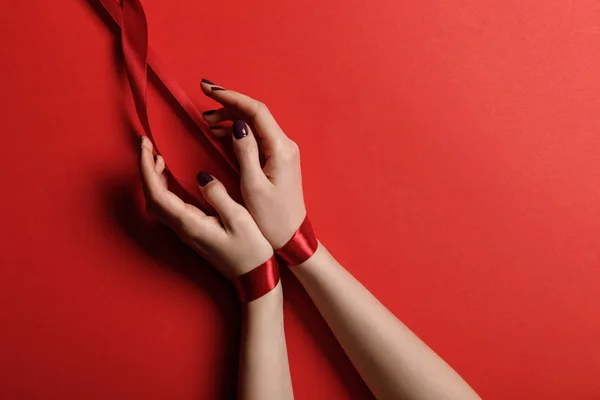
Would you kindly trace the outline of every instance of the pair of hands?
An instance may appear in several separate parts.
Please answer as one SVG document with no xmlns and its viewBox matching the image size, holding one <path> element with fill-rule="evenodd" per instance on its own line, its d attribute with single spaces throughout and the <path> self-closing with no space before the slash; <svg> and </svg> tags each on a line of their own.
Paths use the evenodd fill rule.
<svg viewBox="0 0 600 400">
<path fill-rule="evenodd" d="M 231 137 L 240 166 L 241 192 L 247 209 L 232 199 L 223 184 L 211 175 L 201 172 L 198 177 L 200 191 L 209 204 L 214 208 L 219 216 L 210 216 L 191 204 L 186 203 L 168 189 L 164 159 L 160 156 L 153 157 L 152 141 L 143 136 L 141 142 L 140 169 L 148 212 L 172 229 L 180 238 L 212 264 L 230 280 L 245 273 L 268 260 L 273 254 L 273 249 L 279 249 L 289 240 L 305 218 L 306 212 L 303 198 L 301 172 L 298 146 L 286 136 L 264 104 L 245 95 L 223 88 L 203 79 L 201 85 L 203 93 L 221 104 L 222 108 L 203 113 L 212 133 L 219 138 Z M 233 125 L 221 124 L 234 121 Z M 265 162 L 261 165 L 261 153 Z"/>
</svg>

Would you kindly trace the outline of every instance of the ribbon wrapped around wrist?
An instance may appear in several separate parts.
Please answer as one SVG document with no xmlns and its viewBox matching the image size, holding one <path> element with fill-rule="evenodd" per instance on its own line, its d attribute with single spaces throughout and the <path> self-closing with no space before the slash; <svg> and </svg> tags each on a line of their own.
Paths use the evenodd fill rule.
<svg viewBox="0 0 600 400">
<path fill-rule="evenodd" d="M 318 247 L 318 243 L 313 228 L 307 216 L 287 243 L 279 249 L 275 251 L 276 256 L 280 259 L 282 263 L 290 267 L 296 266 L 306 261 L 314 254 Z"/>
<path fill-rule="evenodd" d="M 248 303 L 261 297 L 268 293 L 276 287 L 280 279 L 279 267 L 274 255 L 271 258 L 262 264 L 248 272 L 233 279 L 233 282 L 237 290 L 238 296 L 241 302 Z"/>
</svg>

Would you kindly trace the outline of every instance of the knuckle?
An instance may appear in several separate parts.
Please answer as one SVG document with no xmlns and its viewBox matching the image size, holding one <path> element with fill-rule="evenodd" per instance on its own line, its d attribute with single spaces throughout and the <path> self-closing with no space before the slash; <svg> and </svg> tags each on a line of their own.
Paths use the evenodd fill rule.
<svg viewBox="0 0 600 400">
<path fill-rule="evenodd" d="M 252 119 L 255 119 L 263 117 L 267 115 L 269 115 L 269 110 L 267 106 L 263 103 L 259 101 L 256 101 L 253 111 Z"/>
<path fill-rule="evenodd" d="M 278 156 L 284 153 L 285 151 L 285 144 L 282 140 L 276 139 L 270 145 L 270 150 L 274 152 Z"/>
<path fill-rule="evenodd" d="M 289 150 L 290 153 L 292 157 L 297 158 L 299 158 L 300 154 L 300 149 L 297 143 L 293 141 L 290 141 Z"/>
<path fill-rule="evenodd" d="M 186 233 L 188 235 L 195 236 L 199 235 L 198 224 L 192 218 L 188 218 L 184 216 L 179 215 L 174 217 L 172 222 L 172 226 L 173 226 L 175 230 Z"/>
<path fill-rule="evenodd" d="M 247 212 L 243 207 L 239 206 L 231 209 L 228 214 L 228 218 L 233 225 L 237 227 L 244 227 L 248 225 L 252 221 Z"/>
<path fill-rule="evenodd" d="M 261 102 L 262 101 L 257 101 L 256 106 L 257 112 L 263 112 L 261 113 L 268 112 L 268 108 L 265 103 Z"/>
<path fill-rule="evenodd" d="M 298 145 L 294 142 L 290 140 L 285 146 L 282 152 L 282 154 L 283 158 L 287 161 L 295 161 L 299 160 L 300 154 L 300 150 Z"/>
</svg>

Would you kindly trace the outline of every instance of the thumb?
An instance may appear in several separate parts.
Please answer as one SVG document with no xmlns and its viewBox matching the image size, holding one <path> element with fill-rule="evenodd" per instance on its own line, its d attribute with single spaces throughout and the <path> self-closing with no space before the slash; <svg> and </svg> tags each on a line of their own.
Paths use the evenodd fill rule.
<svg viewBox="0 0 600 400">
<path fill-rule="evenodd" d="M 268 180 L 262 169 L 260 162 L 259 150 L 257 142 L 249 126 L 242 120 L 235 120 L 232 127 L 233 135 L 233 147 L 240 166 L 241 179 L 247 182 L 249 180 L 253 180 L 257 181 Z"/>
</svg>

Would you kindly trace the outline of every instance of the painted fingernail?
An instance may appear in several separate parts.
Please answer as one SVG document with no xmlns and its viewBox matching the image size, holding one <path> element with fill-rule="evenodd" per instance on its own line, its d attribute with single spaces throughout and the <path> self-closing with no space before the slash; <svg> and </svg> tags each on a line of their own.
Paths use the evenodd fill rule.
<svg viewBox="0 0 600 400">
<path fill-rule="evenodd" d="M 245 122 L 241 120 L 236 120 L 233 124 L 233 136 L 237 139 L 241 139 L 247 136 L 248 136 L 248 130 L 247 126 Z"/>
<path fill-rule="evenodd" d="M 158 156 L 156 153 L 153 157 L 155 162 L 157 161 L 158 157 Z"/>
<path fill-rule="evenodd" d="M 211 87 L 211 91 L 223 91 L 227 89 L 220 87 L 216 86 L 212 86 L 214 87 Z"/>
<path fill-rule="evenodd" d="M 204 78 L 202 78 L 201 82 L 204 83 L 211 85 L 215 85 L 214 83 Z"/>
<path fill-rule="evenodd" d="M 205 186 L 212 181 L 213 181 L 213 177 L 209 174 L 205 172 L 199 172 L 196 178 L 199 184 L 203 187 Z"/>
<path fill-rule="evenodd" d="M 215 113 L 216 113 L 217 110 L 209 110 L 202 113 L 205 116 L 211 115 Z"/>
</svg>

